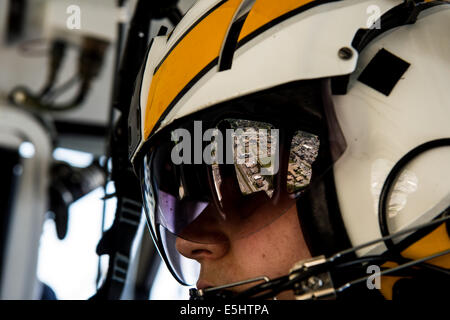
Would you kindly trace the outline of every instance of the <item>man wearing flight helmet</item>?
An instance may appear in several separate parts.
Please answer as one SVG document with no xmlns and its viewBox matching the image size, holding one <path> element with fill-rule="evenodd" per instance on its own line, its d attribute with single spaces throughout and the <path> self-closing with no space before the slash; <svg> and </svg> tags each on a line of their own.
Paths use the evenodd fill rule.
<svg viewBox="0 0 450 320">
<path fill-rule="evenodd" d="M 192 291 L 193 298 L 241 297 L 315 299 L 358 295 L 389 298 L 407 297 L 412 288 L 433 288 L 449 281 L 448 271 L 450 242 L 446 225 L 450 200 L 450 173 L 444 165 L 450 162 L 449 141 L 450 133 L 449 40 L 450 5 L 445 1 L 422 1 L 383 0 L 373 1 L 253 0 L 203 1 L 193 6 L 170 35 L 155 37 L 138 79 L 130 113 L 130 158 L 141 181 L 148 224 L 155 244 L 173 276 L 183 285 L 197 284 L 197 291 Z M 371 278 L 370 270 L 378 270 L 378 279 Z"/>
</svg>

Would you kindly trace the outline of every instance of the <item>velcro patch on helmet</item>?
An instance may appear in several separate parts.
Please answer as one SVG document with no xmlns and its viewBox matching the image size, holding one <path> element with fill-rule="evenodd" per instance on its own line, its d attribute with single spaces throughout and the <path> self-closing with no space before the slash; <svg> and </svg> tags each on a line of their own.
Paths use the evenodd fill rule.
<svg viewBox="0 0 450 320">
<path fill-rule="evenodd" d="M 383 48 L 375 56 L 366 67 L 360 75 L 358 79 L 361 82 L 387 96 L 389 96 L 391 92 L 410 66 L 410 64 L 402 59 Z"/>
</svg>

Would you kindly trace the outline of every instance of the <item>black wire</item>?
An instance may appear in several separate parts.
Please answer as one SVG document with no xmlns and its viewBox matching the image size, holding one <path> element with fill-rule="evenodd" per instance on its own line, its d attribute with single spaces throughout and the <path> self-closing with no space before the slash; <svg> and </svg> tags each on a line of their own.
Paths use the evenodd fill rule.
<svg viewBox="0 0 450 320">
<path fill-rule="evenodd" d="M 359 250 L 373 245 L 380 242 L 383 242 L 388 239 L 392 239 L 403 235 L 423 229 L 437 225 L 441 223 L 444 223 L 450 220 L 450 206 L 438 215 L 443 217 L 414 227 L 405 229 L 381 238 L 374 240 L 368 242 L 339 252 L 327 259 L 331 262 L 342 259 L 342 258 Z"/>
<path fill-rule="evenodd" d="M 260 299 L 264 299 L 272 297 L 283 291 L 292 289 L 295 284 L 309 277 L 326 271 L 330 264 L 330 262 L 323 264 L 305 271 L 291 279 L 288 278 L 291 276 L 284 276 L 273 280 L 269 282 L 258 285 L 242 292 L 235 297 L 237 298 L 245 298 L 254 297 Z M 254 295 L 268 290 L 269 289 L 273 289 L 270 292 L 257 296 Z"/>
<path fill-rule="evenodd" d="M 60 105 L 55 105 L 43 102 L 40 97 L 37 97 L 30 92 L 27 88 L 23 87 L 15 87 L 9 95 L 9 99 L 14 105 L 37 110 L 41 111 L 58 112 L 71 110 L 78 107 L 85 99 L 90 88 L 91 84 L 89 80 L 83 80 L 79 88 L 76 96 L 70 101 Z M 19 101 L 15 98 L 19 95 L 23 95 L 23 99 Z"/>
<path fill-rule="evenodd" d="M 442 139 L 439 139 L 427 142 L 417 147 L 410 151 L 397 162 L 390 172 L 384 183 L 383 187 L 381 191 L 379 202 L 378 212 L 379 224 L 380 231 L 383 237 L 389 236 L 390 233 L 387 221 L 387 211 L 388 197 L 391 189 L 398 175 L 405 166 L 411 161 L 419 155 L 429 150 L 440 147 L 446 146 L 450 146 L 450 138 L 446 138 Z M 391 238 L 383 240 L 385 244 L 388 249 L 393 249 L 394 244 Z"/>
<path fill-rule="evenodd" d="M 236 293 L 235 299 L 245 298 L 243 299 L 252 297 L 256 294 L 272 289 L 272 287 L 276 287 L 280 285 L 289 280 L 289 276 L 283 276 L 273 280 L 259 284 L 237 294 Z"/>
<path fill-rule="evenodd" d="M 414 260 L 394 268 L 390 268 L 386 270 L 379 273 L 379 276 L 383 276 L 388 274 L 395 273 L 402 270 L 418 265 L 428 260 L 429 260 L 442 256 L 449 254 L 450 254 L 450 249 L 443 251 L 420 259 Z M 363 282 L 367 281 L 372 275 L 370 275 L 366 277 L 362 277 L 352 281 L 336 289 L 336 293 L 340 293 L 346 290 L 351 287 Z"/>
<path fill-rule="evenodd" d="M 248 297 L 253 297 L 259 299 L 265 299 L 273 297 L 282 292 L 288 290 L 292 290 L 297 283 L 306 279 L 307 278 L 325 271 L 325 265 L 323 265 L 321 269 L 312 269 L 303 273 L 300 275 L 290 280 L 289 281 L 289 277 L 283 277 L 278 279 L 285 281 L 280 283 L 278 287 L 274 289 L 270 292 L 256 296 L 252 295 Z M 385 257 L 375 256 L 367 256 L 344 263 L 336 264 L 335 268 L 340 268 L 345 267 L 352 266 L 356 264 L 362 264 L 368 262 L 380 261 L 384 261 L 387 259 Z M 265 283 L 258 286 L 258 289 L 256 293 L 266 291 L 265 286 L 269 287 L 268 286 L 269 283 Z M 250 288 L 246 292 L 252 293 L 250 290 L 254 288 Z M 276 286 L 277 284 L 273 285 Z"/>
<path fill-rule="evenodd" d="M 346 256 L 358 250 L 385 240 L 387 238 L 391 239 L 405 234 L 433 226 L 434 225 L 448 221 L 450 216 L 445 217 L 411 228 L 399 231 L 386 237 L 372 241 L 367 243 L 350 249 L 344 250 L 327 259 L 327 262 L 321 265 L 320 268 L 314 268 L 306 271 L 292 280 L 289 280 L 289 276 L 285 276 L 257 285 L 239 293 L 235 297 L 236 299 L 245 298 L 253 298 L 264 299 L 272 297 L 281 292 L 287 290 L 292 290 L 294 285 L 298 282 L 303 280 L 311 276 L 316 275 L 322 272 L 335 270 L 348 266 L 357 265 L 355 264 L 377 261 L 391 261 L 399 263 L 405 262 L 405 258 L 396 255 L 370 256 L 364 257 L 344 262 L 339 262 Z M 420 267 L 427 268 L 431 271 L 439 272 L 446 275 L 448 274 L 448 270 L 423 263 L 421 263 Z M 447 207 L 441 214 L 445 215 L 450 211 L 450 207 Z M 268 290 L 273 290 L 268 293 L 256 296 L 258 294 Z"/>
<path fill-rule="evenodd" d="M 53 89 L 42 96 L 41 97 L 45 102 L 49 102 L 53 101 L 59 96 L 65 92 L 73 87 L 80 79 L 79 75 L 75 75 L 68 80 L 60 86 L 57 88 Z"/>
<path fill-rule="evenodd" d="M 283 283 L 277 288 L 274 289 L 270 292 L 256 296 L 253 298 L 262 299 L 266 299 L 275 297 L 278 294 L 284 291 L 288 290 L 292 290 L 295 284 L 298 283 L 299 279 L 297 278 L 290 280 Z"/>
<path fill-rule="evenodd" d="M 284 291 L 288 290 L 292 290 L 297 283 L 313 275 L 318 273 L 316 269 L 314 272 L 303 274 L 299 277 L 294 278 L 290 281 L 288 276 L 282 277 L 268 283 L 264 283 L 249 289 L 235 296 L 235 298 L 245 298 L 266 299 L 271 298 Z M 380 272 L 380 276 L 390 274 L 400 276 L 411 276 L 416 275 L 422 271 L 419 269 L 417 270 L 409 269 L 416 266 L 421 267 L 425 265 L 424 261 L 430 260 L 439 256 L 442 256 L 450 253 L 450 250 L 446 250 L 424 258 L 410 261 L 404 264 L 394 268 L 386 268 Z M 365 257 L 346 263 L 337 265 L 336 268 L 346 267 L 360 263 L 364 263 L 372 261 L 381 260 L 383 261 L 387 259 L 375 256 L 371 256 L 369 257 Z M 340 293 L 350 288 L 368 280 L 372 275 L 368 275 L 351 281 L 339 287 L 336 291 L 336 293 Z M 434 269 L 441 274 L 449 275 L 449 270 L 442 268 Z M 259 295 L 257 294 L 268 290 L 272 291 L 265 293 Z M 408 269 L 413 272 L 405 273 Z"/>
<path fill-rule="evenodd" d="M 381 256 L 365 256 L 360 258 L 359 258 L 342 263 L 336 265 L 336 268 L 346 268 L 352 266 L 353 266 L 356 264 L 361 264 L 370 262 L 371 263 L 390 260 L 385 257 Z"/>
</svg>

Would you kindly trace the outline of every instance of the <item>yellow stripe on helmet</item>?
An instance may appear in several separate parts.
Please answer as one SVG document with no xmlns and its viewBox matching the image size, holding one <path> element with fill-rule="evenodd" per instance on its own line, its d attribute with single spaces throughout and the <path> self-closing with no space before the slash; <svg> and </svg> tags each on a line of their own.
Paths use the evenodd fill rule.
<svg viewBox="0 0 450 320">
<path fill-rule="evenodd" d="M 411 245 L 400 253 L 401 255 L 406 258 L 413 260 L 417 260 L 436 253 L 450 249 L 450 238 L 445 223 L 444 223 L 433 231 Z M 381 286 L 380 290 L 384 297 L 389 300 L 392 300 L 393 296 L 393 287 L 396 282 L 404 277 L 393 276 L 389 275 L 381 277 Z M 446 255 L 427 261 L 427 263 L 443 268 L 448 269 L 450 268 L 450 255 Z M 399 265 L 396 263 L 388 262 L 382 265 L 387 268 L 392 268 Z"/>
<path fill-rule="evenodd" d="M 176 46 L 166 58 L 153 77 L 147 101 L 144 133 L 145 139 L 149 136 L 161 116 L 176 97 L 191 80 L 198 74 L 209 64 L 217 58 L 219 54 L 230 23 L 234 15 L 240 4 L 241 0 L 229 0 L 213 11 L 192 29 Z"/>
<path fill-rule="evenodd" d="M 316 0 L 285 0 L 281 1 L 265 0 L 257 0 L 253 6 L 244 24 L 238 40 L 240 41 L 263 26 L 280 17 L 305 5 Z"/>
<path fill-rule="evenodd" d="M 450 238 L 447 232 L 446 226 L 444 223 L 432 232 L 403 251 L 401 253 L 403 257 L 408 258 L 414 260 L 422 258 L 426 256 L 434 254 L 438 252 L 448 250 L 450 247 Z M 427 261 L 427 263 L 435 265 L 443 268 L 450 269 L 450 255 L 446 255 Z"/>
<path fill-rule="evenodd" d="M 161 117 L 188 86 L 206 67 L 218 59 L 222 45 L 233 17 L 242 0 L 228 0 L 211 12 L 184 36 L 181 41 L 172 48 L 159 67 L 153 77 L 147 100 L 144 133 L 145 140 L 149 137 Z M 315 1 L 316 0 L 285 0 L 281 1 L 265 0 L 257 0 L 248 15 L 239 36 L 238 42 L 248 36 L 254 34 L 265 25 L 286 14 Z"/>
</svg>

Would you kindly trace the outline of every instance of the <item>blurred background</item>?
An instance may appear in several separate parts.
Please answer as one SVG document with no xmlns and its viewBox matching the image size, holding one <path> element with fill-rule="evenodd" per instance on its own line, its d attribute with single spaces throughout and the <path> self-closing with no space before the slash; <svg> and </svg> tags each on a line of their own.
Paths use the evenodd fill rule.
<svg viewBox="0 0 450 320">
<path fill-rule="evenodd" d="M 179 285 L 168 272 L 154 249 L 138 203 L 127 199 L 116 186 L 126 169 L 114 163 L 114 155 L 125 151 L 120 132 L 121 119 L 126 118 L 127 92 L 131 91 L 137 67 L 143 62 L 137 59 L 131 67 L 126 47 L 145 49 L 151 38 L 161 31 L 169 32 L 185 12 L 194 4 L 195 0 L 163 1 L 129 0 L 0 0 L 0 268 L 0 299 L 188 299 L 188 289 Z M 133 228 L 125 230 L 121 223 L 124 212 L 135 213 Z M 117 80 L 119 70 L 127 75 Z M 132 210 L 126 207 L 127 203 L 136 204 Z M 133 37 L 135 47 L 129 38 L 130 33 Z M 140 49 L 139 58 L 145 53 Z"/>
</svg>

